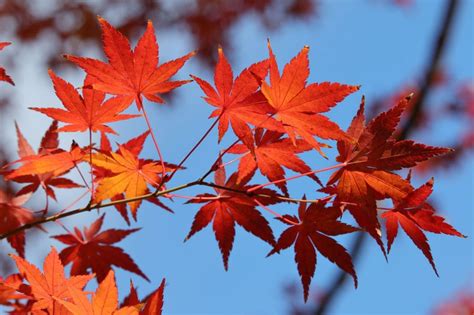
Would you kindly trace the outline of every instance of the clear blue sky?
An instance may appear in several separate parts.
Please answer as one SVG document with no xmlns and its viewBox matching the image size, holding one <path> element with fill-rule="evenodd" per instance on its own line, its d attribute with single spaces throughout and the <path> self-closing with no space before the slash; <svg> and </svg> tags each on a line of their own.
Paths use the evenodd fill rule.
<svg viewBox="0 0 474 315">
<path fill-rule="evenodd" d="M 248 65 L 267 56 L 266 39 L 270 38 L 279 63 L 284 64 L 305 45 L 310 45 L 311 82 L 333 81 L 362 85 L 361 91 L 350 97 L 330 115 L 345 128 L 355 112 L 362 93 L 370 101 L 392 91 L 422 74 L 445 1 L 416 1 L 412 7 L 399 8 L 382 1 L 324 0 L 319 9 L 319 18 L 303 23 L 288 24 L 272 33 L 266 33 L 253 17 L 243 19 L 231 33 L 235 49 L 232 62 L 236 73 Z M 182 205 L 178 199 L 172 206 L 176 214 L 172 215 L 145 203 L 140 209 L 138 226 L 144 229 L 120 243 L 153 282 L 148 283 L 132 275 L 142 295 L 156 288 L 163 277 L 167 278 L 165 313 L 182 314 L 286 314 L 290 305 L 283 292 L 284 285 L 294 282 L 300 287 L 292 250 L 265 259 L 269 246 L 238 228 L 228 272 L 224 271 L 219 251 L 211 228 L 205 229 L 184 245 L 183 240 L 199 207 L 193 205 Z M 473 238 L 464 239 L 427 234 L 441 278 L 436 277 L 425 258 L 403 233 L 397 239 L 387 264 L 373 240 L 366 247 L 356 268 L 359 278 L 359 287 L 356 291 L 348 281 L 334 309 L 334 314 L 425 314 L 436 304 L 463 288 L 473 288 Z M 181 88 L 171 107 L 161 107 L 147 103 L 166 160 L 177 162 L 211 123 L 207 118 L 211 108 L 200 99 L 201 93 L 194 83 Z M 436 172 L 434 199 L 438 210 L 461 232 L 470 236 L 474 235 L 473 164 L 466 160 L 450 172 Z M 474 1 L 462 1 L 462 3 L 444 64 L 451 73 L 450 79 L 457 81 L 472 79 L 474 71 L 473 57 Z M 213 133 L 187 164 L 188 169 L 173 180 L 177 184 L 195 179 L 208 169 L 219 150 Z M 158 32 L 161 60 L 170 60 L 194 48 L 176 31 Z M 319 255 L 314 281 L 312 293 L 324 288 L 338 269 Z M 434 128 L 420 140 L 432 145 L 445 145 L 459 126 L 447 123 Z M 211 80 L 211 74 L 194 60 L 180 72 L 184 79 L 189 72 Z M 317 197 L 310 182 L 303 180 L 290 186 L 295 197 L 305 192 L 311 197 Z M 117 124 L 123 139 L 127 139 L 146 128 L 137 122 L 132 128 L 126 124 Z M 117 271 L 121 293 L 127 292 L 130 272 Z M 327 165 L 316 153 L 305 155 L 313 169 Z M 18 108 L 18 120 L 25 126 L 38 119 Z M 38 94 L 45 95 L 45 105 L 56 104 L 51 87 L 46 91 L 38 89 Z M 40 105 L 37 97 L 19 96 L 23 107 Z M 108 211 L 108 226 L 122 226 L 122 220 L 112 211 Z M 19 86 L 25 85 L 32 80 L 19 72 Z M 283 227 L 268 216 L 277 236 Z M 154 157 L 151 142 L 147 142 L 146 157 Z M 297 210 L 287 206 L 276 208 L 284 214 Z M 417 183 L 427 181 L 431 173 L 415 179 Z M 351 237 L 337 238 L 345 244 L 350 244 Z M 84 216 L 73 222 L 91 222 Z M 203 189 L 193 189 L 185 193 L 189 195 Z M 24 132 L 33 138 L 32 130 Z M 70 80 L 77 74 L 70 74 Z"/>
</svg>

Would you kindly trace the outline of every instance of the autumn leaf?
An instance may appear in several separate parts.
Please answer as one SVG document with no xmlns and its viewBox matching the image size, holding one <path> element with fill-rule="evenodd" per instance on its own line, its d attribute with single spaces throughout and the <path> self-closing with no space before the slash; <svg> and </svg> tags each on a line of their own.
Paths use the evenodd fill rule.
<svg viewBox="0 0 474 315">
<path fill-rule="evenodd" d="M 79 66 L 96 81 L 91 84 L 92 88 L 106 93 L 126 97 L 130 105 L 134 100 L 141 111 L 141 95 L 153 102 L 160 103 L 164 102 L 160 95 L 168 92 L 190 81 L 186 80 L 182 81 L 170 81 L 170 78 L 196 53 L 192 52 L 180 58 L 165 63 L 158 66 L 158 47 L 152 22 L 148 21 L 147 29 L 132 52 L 127 38 L 112 26 L 103 18 L 99 17 L 99 23 L 101 27 L 104 51 L 108 59 L 108 63 L 103 62 L 95 59 L 78 57 L 67 55 L 65 57 Z"/>
<path fill-rule="evenodd" d="M 30 210 L 23 207 L 23 205 L 31 198 L 31 193 L 20 195 L 13 197 L 0 189 L 0 217 L 2 218 L 0 221 L 0 234 L 4 234 L 25 224 L 31 222 L 34 218 L 33 214 Z M 15 249 L 20 256 L 24 258 L 25 238 L 25 232 L 22 231 L 8 237 L 7 240 L 11 246 Z"/>
<path fill-rule="evenodd" d="M 27 156 L 15 162 L 23 165 L 9 173 L 4 177 L 6 180 L 10 180 L 27 175 L 41 175 L 48 174 L 54 177 L 64 174 L 73 168 L 83 160 L 84 156 L 84 152 L 77 144 L 73 143 L 69 152 L 61 149 L 58 149 L 48 154 L 37 156 Z"/>
<path fill-rule="evenodd" d="M 223 50 L 219 46 L 218 53 L 218 61 L 215 68 L 214 81 L 215 88 L 210 84 L 202 79 L 195 76 L 191 76 L 199 85 L 205 94 L 204 98 L 207 103 L 217 108 L 211 113 L 210 117 L 218 117 L 219 121 L 218 130 L 218 141 L 220 142 L 227 131 L 230 124 L 235 134 L 246 144 L 250 147 L 252 146 L 252 131 L 248 125 L 249 123 L 260 127 L 266 127 L 276 123 L 268 115 L 271 109 L 262 94 L 258 91 L 261 82 L 267 74 L 268 70 L 268 60 L 258 62 L 243 70 L 234 80 L 232 68 L 224 54 Z"/>
<path fill-rule="evenodd" d="M 428 260 L 436 274 L 438 274 L 427 239 L 422 230 L 434 233 L 452 235 L 460 237 L 465 237 L 450 225 L 444 222 L 444 218 L 436 215 L 435 211 L 426 201 L 433 191 L 433 178 L 427 183 L 407 194 L 407 196 L 398 202 L 393 210 L 384 212 L 381 216 L 385 220 L 387 232 L 388 249 L 389 253 L 398 231 L 399 224 L 405 232 L 419 249 L 420 249 Z"/>
<path fill-rule="evenodd" d="M 320 202 L 311 203 L 307 208 L 306 202 L 301 202 L 298 209 L 298 217 L 287 215 L 283 216 L 286 220 L 296 222 L 281 234 L 273 250 L 268 254 L 271 255 L 280 251 L 286 249 L 294 244 L 295 260 L 302 281 L 304 292 L 304 300 L 306 301 L 308 297 L 310 283 L 316 269 L 317 257 L 316 250 L 344 271 L 353 276 L 355 288 L 357 285 L 357 277 L 353 266 L 351 257 L 344 247 L 328 236 L 334 236 L 358 231 L 359 229 L 338 221 L 342 211 L 337 207 L 331 207 L 327 208 L 325 202 Z M 281 220 L 282 222 L 289 224 L 287 221 Z"/>
<path fill-rule="evenodd" d="M 141 308 L 140 315 L 161 315 L 162 313 L 164 294 L 164 289 L 166 282 L 164 278 L 159 287 L 140 303 L 136 289 L 134 287 L 132 281 L 130 284 L 130 292 L 128 296 L 124 300 L 121 306 L 133 306 Z"/>
<path fill-rule="evenodd" d="M 105 94 L 100 91 L 88 88 L 82 89 L 83 95 L 82 97 L 72 85 L 54 74 L 53 70 L 49 70 L 49 74 L 52 80 L 56 94 L 61 101 L 66 110 L 55 108 L 30 108 L 36 111 L 40 112 L 56 120 L 66 123 L 67 125 L 58 129 L 57 132 L 82 132 L 88 130 L 95 132 L 111 133 L 116 134 L 116 132 L 105 124 L 137 117 L 138 115 L 119 114 L 123 111 L 130 105 L 126 97 L 115 97 L 105 100 Z M 90 85 L 93 80 L 87 76 L 84 82 L 84 86 Z"/>
<path fill-rule="evenodd" d="M 135 306 L 140 304 L 140 300 L 138 296 L 138 293 L 134 285 L 132 280 L 130 280 L 130 289 L 129 293 L 123 300 L 121 304 L 122 308 L 124 306 Z"/>
<path fill-rule="evenodd" d="M 52 176 L 52 174 L 46 173 L 38 175 L 24 175 L 12 178 L 12 181 L 24 184 L 28 184 L 20 189 L 17 193 L 18 195 L 35 192 L 39 187 L 43 188 L 46 194 L 53 199 L 56 200 L 56 195 L 53 188 L 77 188 L 82 186 L 67 178 L 60 176 L 65 174 L 59 174 L 56 176 Z M 17 124 L 15 123 L 18 141 L 18 149 L 17 151 L 20 159 L 30 159 L 35 156 L 38 157 L 48 154 L 58 149 L 59 143 L 57 129 L 58 125 L 57 121 L 53 121 L 43 137 L 39 149 L 36 153 L 21 132 Z"/>
<path fill-rule="evenodd" d="M 18 274 L 13 274 L 4 279 L 0 278 L 0 305 L 9 306 L 13 306 L 21 299 L 27 299 L 28 296 L 18 291 L 19 288 L 22 283 L 22 277 Z"/>
<path fill-rule="evenodd" d="M 15 262 L 20 273 L 24 275 L 31 287 L 31 293 L 35 300 L 36 300 L 32 307 L 33 311 L 47 310 L 49 314 L 65 314 L 65 309 L 54 299 L 67 299 L 71 298 L 68 287 L 74 288 L 81 291 L 85 286 L 93 277 L 93 275 L 73 276 L 68 279 L 65 277 L 64 268 L 60 260 L 56 250 L 53 246 L 50 252 L 44 262 L 43 269 L 43 273 L 36 267 L 24 259 L 15 255 L 11 255 Z"/>
<path fill-rule="evenodd" d="M 349 136 L 358 141 L 354 143 L 346 140 L 339 140 L 337 144 L 339 156 L 335 159 L 345 165 L 333 173 L 328 181 L 328 185 L 336 184 L 337 201 L 351 203 L 347 207 L 356 220 L 360 227 L 364 228 L 377 242 L 385 255 L 385 250 L 381 239 L 380 224 L 377 218 L 376 201 L 386 198 L 390 198 L 394 201 L 400 201 L 413 190 L 411 183 L 392 171 L 414 166 L 433 157 L 448 153 L 451 149 L 422 145 L 409 140 L 395 140 L 394 134 L 400 118 L 410 99 L 409 97 L 400 100 L 398 104 L 386 112 L 380 114 L 366 125 L 364 113 L 364 99 L 347 132 Z"/>
<path fill-rule="evenodd" d="M 0 68 L 0 81 L 4 81 L 10 83 L 11 85 L 15 85 L 13 81 L 9 75 L 7 74 L 5 69 L 1 67 Z M 12 43 L 6 42 L 0 42 L 0 51 L 4 48 L 10 45 Z"/>
<path fill-rule="evenodd" d="M 153 292 L 147 300 L 144 308 L 140 313 L 140 315 L 161 315 L 162 313 L 164 294 L 164 289 L 166 281 L 163 279 L 158 289 Z"/>
<path fill-rule="evenodd" d="M 148 160 L 137 158 L 149 133 L 148 131 L 120 146 L 116 152 L 104 150 L 102 152 L 92 155 L 92 162 L 94 167 L 97 168 L 96 173 L 97 189 L 94 195 L 95 201 L 98 202 L 108 199 L 116 199 L 124 194 L 125 198 L 131 198 L 143 195 L 149 193 L 148 184 L 158 188 L 162 180 L 160 176 L 163 172 L 161 161 Z M 136 221 L 137 211 L 142 201 L 139 201 L 129 202 L 132 215 Z M 172 211 L 165 206 L 155 198 L 146 199 L 170 211 Z M 164 163 L 167 172 L 173 171 L 176 166 L 168 163 Z M 127 214 L 121 211 L 123 216 Z"/>
<path fill-rule="evenodd" d="M 235 223 L 241 226 L 248 232 L 258 237 L 271 245 L 275 243 L 273 233 L 267 221 L 256 208 L 257 204 L 253 198 L 245 194 L 234 192 L 231 190 L 238 190 L 245 191 L 250 188 L 245 181 L 237 184 L 237 173 L 232 174 L 226 182 L 225 168 L 219 168 L 215 173 L 215 184 L 226 187 L 226 189 L 215 188 L 216 195 L 208 194 L 197 195 L 195 199 L 189 202 L 196 203 L 205 203 L 196 214 L 189 233 L 186 238 L 186 241 L 213 221 L 213 228 L 216 239 L 223 258 L 224 268 L 228 270 L 228 259 L 233 246 L 235 231 Z M 259 198 L 260 203 L 267 205 L 275 202 L 275 192 L 268 189 L 262 189 L 254 191 L 255 194 L 264 193 L 271 198 Z"/>
<path fill-rule="evenodd" d="M 56 301 L 68 310 L 74 315 L 138 315 L 139 311 L 136 307 L 128 306 L 118 309 L 118 290 L 115 281 L 114 273 L 111 269 L 105 278 L 100 283 L 95 293 L 92 297 L 92 301 L 89 300 L 87 293 L 73 286 L 68 286 L 67 289 L 72 298 L 72 302 L 57 297 Z"/>
<path fill-rule="evenodd" d="M 140 229 L 131 229 L 127 230 L 111 229 L 100 232 L 104 218 L 104 214 L 87 228 L 85 226 L 82 232 L 76 228 L 69 234 L 57 235 L 51 237 L 69 246 L 60 252 L 61 261 L 66 265 L 72 263 L 71 274 L 76 275 L 87 274 L 90 268 L 95 275 L 100 283 L 105 277 L 113 265 L 123 269 L 137 274 L 147 280 L 149 280 L 134 262 L 132 258 L 121 249 L 112 245 L 122 240 Z"/>
<path fill-rule="evenodd" d="M 246 145 L 238 144 L 235 145 L 227 152 L 233 154 L 242 154 L 238 168 L 238 177 L 237 181 L 239 182 L 247 178 L 252 178 L 257 169 L 271 181 L 277 181 L 285 178 L 285 172 L 283 166 L 298 173 L 306 173 L 311 171 L 311 168 L 296 154 L 311 150 L 312 148 L 305 140 L 297 139 L 295 144 L 288 138 L 282 138 L 283 134 L 278 132 L 270 131 L 265 131 L 261 128 L 256 128 L 251 150 L 250 152 Z M 277 182 L 276 184 L 285 194 L 289 194 L 286 186 L 286 182 Z M 314 175 L 309 175 L 310 177 L 319 182 L 319 179 Z"/>
<path fill-rule="evenodd" d="M 292 59 L 284 68 L 283 73 L 280 75 L 277 63 L 269 42 L 268 41 L 269 59 L 270 83 L 262 82 L 261 90 L 273 109 L 271 113 L 277 121 L 281 122 L 280 132 L 286 132 L 294 143 L 298 135 L 322 154 L 321 146 L 327 146 L 315 141 L 314 136 L 325 139 L 346 140 L 351 140 L 336 124 L 321 114 L 328 111 L 340 102 L 347 96 L 359 89 L 359 87 L 325 82 L 320 84 L 314 83 L 307 85 L 307 79 L 309 75 L 309 62 L 308 57 L 309 47 L 304 47 L 297 56 Z"/>
</svg>

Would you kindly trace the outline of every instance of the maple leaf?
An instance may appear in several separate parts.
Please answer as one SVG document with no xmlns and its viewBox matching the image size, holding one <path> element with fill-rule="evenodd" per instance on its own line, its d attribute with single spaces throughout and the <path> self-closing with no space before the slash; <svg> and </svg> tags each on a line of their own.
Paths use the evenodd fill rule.
<svg viewBox="0 0 474 315">
<path fill-rule="evenodd" d="M 113 265 L 139 275 L 148 281 L 146 276 L 134 262 L 132 258 L 121 249 L 112 245 L 122 240 L 140 229 L 131 229 L 127 230 L 111 229 L 100 232 L 104 218 L 104 214 L 87 228 L 85 226 L 82 232 L 76 227 L 70 234 L 56 235 L 51 237 L 69 246 L 61 251 L 59 255 L 62 262 L 66 265 L 72 263 L 71 274 L 74 275 L 87 274 L 89 267 L 95 274 L 100 283 L 105 277 Z"/>
<path fill-rule="evenodd" d="M 232 174 L 226 182 L 225 168 L 219 168 L 215 173 L 215 185 L 224 186 L 231 190 L 215 188 L 216 195 L 208 194 L 197 195 L 196 199 L 189 201 L 193 203 L 206 203 L 196 214 L 190 230 L 185 240 L 187 240 L 208 225 L 213 220 L 213 228 L 216 239 L 223 258 L 224 268 L 228 270 L 228 259 L 233 246 L 235 231 L 235 223 L 243 227 L 245 230 L 272 245 L 275 243 L 273 233 L 267 221 L 256 208 L 257 204 L 253 198 L 245 194 L 235 192 L 236 190 L 245 191 L 252 187 L 246 186 L 246 182 L 242 181 L 237 185 L 237 173 Z M 266 189 L 254 190 L 254 194 L 265 194 L 271 198 L 258 198 L 261 203 L 266 205 L 275 202 L 275 199 L 270 197 L 276 194 L 272 190 Z"/>
<path fill-rule="evenodd" d="M 269 42 L 268 41 L 269 57 L 270 84 L 262 82 L 261 90 L 273 109 L 271 113 L 281 123 L 280 132 L 286 132 L 294 143 L 298 135 L 310 144 L 323 155 L 320 146 L 327 146 L 316 141 L 313 136 L 325 139 L 333 139 L 337 140 L 344 139 L 350 140 L 337 124 L 320 114 L 328 111 L 347 96 L 359 89 L 359 87 L 325 82 L 320 84 L 314 83 L 307 85 L 307 79 L 309 75 L 309 62 L 308 57 L 309 47 L 305 46 L 285 67 L 281 76 Z"/>
<path fill-rule="evenodd" d="M 139 304 L 140 304 L 140 302 L 137 291 L 135 288 L 132 280 L 130 280 L 130 289 L 129 293 L 123 300 L 121 304 L 122 308 L 124 306 L 135 306 Z"/>
<path fill-rule="evenodd" d="M 166 281 L 167 280 L 163 279 L 159 287 L 153 292 L 152 292 L 141 304 L 136 290 L 134 287 L 132 282 L 130 282 L 130 292 L 128 296 L 124 300 L 121 306 L 133 306 L 143 308 L 140 312 L 140 315 L 161 315 L 162 313 L 164 294 L 164 289 Z"/>
<path fill-rule="evenodd" d="M 304 291 L 304 300 L 306 301 L 308 297 L 310 283 L 315 271 L 317 259 L 316 249 L 329 260 L 353 277 L 355 287 L 357 287 L 357 277 L 353 266 L 351 257 L 344 247 L 328 236 L 334 236 L 358 231 L 358 229 L 347 224 L 343 223 L 338 220 L 341 214 L 340 207 L 332 207 L 326 208 L 326 202 L 321 201 L 312 203 L 306 208 L 306 202 L 300 202 L 298 209 L 298 218 L 291 215 L 284 215 L 285 218 L 298 224 L 292 225 L 281 234 L 272 251 L 268 254 L 269 256 L 282 250 L 286 249 L 294 244 L 295 260 L 301 279 Z M 282 220 L 286 224 L 290 223 Z"/>
<path fill-rule="evenodd" d="M 216 65 L 214 79 L 215 89 L 207 82 L 202 79 L 195 76 L 191 76 L 199 85 L 205 94 L 205 99 L 207 103 L 218 108 L 211 113 L 210 117 L 219 117 L 218 134 L 219 143 L 227 131 L 230 124 L 235 134 L 246 144 L 250 147 L 252 146 L 252 132 L 247 123 L 262 127 L 272 127 L 271 124 L 275 122 L 268 115 L 271 109 L 262 94 L 258 90 L 261 82 L 267 74 L 268 70 L 268 60 L 264 60 L 260 62 L 256 63 L 245 69 L 238 75 L 234 82 L 232 68 L 224 54 L 223 50 L 219 46 L 218 53 L 218 61 Z"/>
<path fill-rule="evenodd" d="M 246 178 L 252 178 L 258 168 L 270 181 L 277 181 L 285 177 L 284 167 L 299 173 L 306 173 L 311 171 L 311 168 L 302 160 L 296 154 L 311 150 L 313 148 L 305 141 L 298 138 L 294 144 L 289 138 L 282 138 L 283 134 L 272 131 L 265 131 L 260 128 L 256 128 L 254 138 L 254 143 L 250 152 L 246 145 L 238 144 L 235 145 L 227 152 L 233 154 L 242 154 L 238 168 L 238 177 L 237 181 L 239 182 Z M 276 184 L 285 194 L 289 194 L 286 186 L 286 182 L 277 182 Z M 315 175 L 308 175 L 312 178 L 319 182 Z"/>
<path fill-rule="evenodd" d="M 2 218 L 0 221 L 0 234 L 6 233 L 27 223 L 31 222 L 34 218 L 33 213 L 22 206 L 31 198 L 31 193 L 21 195 L 13 197 L 9 195 L 0 189 L 0 217 Z M 8 237 L 7 240 L 11 246 L 15 249 L 20 256 L 24 258 L 25 235 L 25 231 L 20 232 Z"/>
<path fill-rule="evenodd" d="M 28 298 L 29 297 L 17 291 L 22 282 L 21 276 L 17 274 L 9 275 L 5 280 L 0 277 L 0 305 L 11 306 L 15 304 L 13 300 L 16 300 Z"/>
<path fill-rule="evenodd" d="M 144 308 L 140 313 L 140 315 L 161 315 L 162 313 L 163 304 L 164 292 L 165 283 L 166 283 L 165 279 L 163 279 L 158 289 L 153 292 L 148 298 L 146 304 Z"/>
<path fill-rule="evenodd" d="M 444 218 L 436 215 L 434 210 L 426 201 L 433 191 L 433 178 L 425 184 L 414 190 L 396 204 L 394 209 L 383 213 L 381 217 L 386 220 L 388 248 L 389 253 L 398 231 L 399 224 L 405 232 L 419 249 L 420 249 L 428 260 L 436 274 L 438 274 L 431 252 L 431 250 L 423 230 L 435 233 L 439 233 L 461 237 L 466 237 L 450 225 L 444 222 Z"/>
<path fill-rule="evenodd" d="M 97 90 L 84 88 L 82 97 L 72 85 L 54 74 L 53 70 L 49 70 L 49 74 L 52 80 L 56 94 L 61 101 L 66 110 L 55 108 L 30 108 L 36 111 L 40 112 L 56 120 L 66 123 L 67 125 L 58 129 L 57 132 L 80 132 L 90 130 L 93 132 L 99 131 L 105 133 L 111 133 L 116 134 L 116 132 L 105 124 L 128 119 L 140 116 L 138 115 L 118 114 L 126 109 L 130 105 L 128 100 L 123 97 L 113 97 L 105 101 L 105 94 Z M 88 75 L 84 82 L 84 86 L 90 85 L 93 81 Z"/>
<path fill-rule="evenodd" d="M 337 144 L 339 156 L 335 159 L 345 165 L 331 175 L 327 185 L 337 184 L 336 189 L 337 196 L 336 200 L 356 204 L 346 206 L 356 220 L 360 227 L 364 228 L 378 243 L 385 255 L 385 250 L 381 239 L 380 224 L 377 218 L 376 200 L 390 198 L 395 201 L 402 199 L 414 189 L 409 182 L 392 171 L 415 166 L 420 162 L 427 160 L 433 157 L 448 153 L 451 149 L 422 145 L 409 140 L 395 140 L 394 133 L 402 115 L 411 97 L 401 99 L 391 110 L 381 113 L 365 126 L 364 105 L 364 98 L 359 109 L 347 131 L 348 136 L 356 139 L 356 143 L 345 140 L 339 140 Z"/>
<path fill-rule="evenodd" d="M 55 200 L 56 200 L 56 196 L 53 187 L 60 188 L 73 188 L 84 187 L 76 183 L 69 179 L 45 173 L 46 174 L 34 175 L 25 175 L 12 178 L 12 181 L 24 184 L 28 184 L 16 193 L 18 195 L 35 192 L 40 187 L 42 187 L 47 195 Z M 31 158 L 34 156 L 40 157 L 58 149 L 59 142 L 58 139 L 58 133 L 56 132 L 58 125 L 56 120 L 52 122 L 42 139 L 38 152 L 35 152 L 21 132 L 17 124 L 15 124 L 18 141 L 18 154 L 20 159 L 27 158 Z"/>
<path fill-rule="evenodd" d="M 24 275 L 31 287 L 31 294 L 36 300 L 32 307 L 33 312 L 41 310 L 47 310 L 49 314 L 65 314 L 63 307 L 54 299 L 66 299 L 71 298 L 67 287 L 72 287 L 78 290 L 82 290 L 85 286 L 93 277 L 93 275 L 73 276 L 68 279 L 65 277 L 64 268 L 60 260 L 56 250 L 53 246 L 50 252 L 44 261 L 43 268 L 43 273 L 36 267 L 24 259 L 15 255 L 11 255 L 15 262 L 20 273 Z"/>
<path fill-rule="evenodd" d="M 57 177 L 58 176 L 66 173 L 83 160 L 84 156 L 84 152 L 74 141 L 69 152 L 61 149 L 58 149 L 48 154 L 29 156 L 22 158 L 14 163 L 20 163 L 23 165 L 7 174 L 4 178 L 7 180 L 11 180 L 21 176 L 32 175 L 38 175 L 49 174 L 49 176 Z"/>
<path fill-rule="evenodd" d="M 170 81 L 171 77 L 196 53 L 194 51 L 180 58 L 165 63 L 158 66 L 158 47 L 152 22 L 148 20 L 147 29 L 132 52 L 128 39 L 113 27 L 104 19 L 99 16 L 99 21 L 102 31 L 104 51 L 110 63 L 105 63 L 95 59 L 78 57 L 67 55 L 65 57 L 76 64 L 95 80 L 91 85 L 95 89 L 107 93 L 127 97 L 129 104 L 134 100 L 141 111 L 141 95 L 153 102 L 160 103 L 164 102 L 160 95 L 191 81 Z"/>
<path fill-rule="evenodd" d="M 9 75 L 6 72 L 4 68 L 0 67 L 0 81 L 4 81 L 10 83 L 11 85 L 15 85 L 13 81 Z M 6 42 L 0 42 L 0 51 L 4 48 L 10 45 L 12 43 Z"/>
<path fill-rule="evenodd" d="M 149 193 L 148 184 L 158 188 L 162 180 L 160 176 L 163 172 L 161 161 L 148 160 L 137 158 L 142 150 L 144 142 L 149 134 L 149 130 L 141 135 L 128 141 L 127 143 L 119 146 L 116 152 L 109 150 L 102 150 L 102 153 L 92 154 L 92 164 L 98 170 L 96 180 L 98 184 L 96 192 L 94 195 L 95 201 L 99 202 L 108 199 L 122 199 L 124 193 L 126 199 L 143 195 Z M 140 200 L 128 203 L 135 221 L 137 215 L 137 211 L 142 201 Z M 172 212 L 156 198 L 147 198 L 146 200 L 154 203 Z M 167 172 L 173 171 L 176 166 L 168 163 L 164 163 Z M 119 207 L 118 210 L 127 221 L 126 211 Z M 110 147 L 110 144 L 105 144 L 106 138 L 102 137 L 103 142 L 106 147 Z"/>
<path fill-rule="evenodd" d="M 119 307 L 118 302 L 118 291 L 115 280 L 114 273 L 111 269 L 105 278 L 100 283 L 95 293 L 92 297 L 92 302 L 88 298 L 87 293 L 73 286 L 68 286 L 67 289 L 72 298 L 72 302 L 60 298 L 56 298 L 56 301 L 62 305 L 74 315 L 138 315 L 139 313 L 137 308 L 128 306 L 117 309 Z"/>
<path fill-rule="evenodd" d="M 7 313 L 11 315 L 22 315 L 31 314 L 31 309 L 34 302 L 30 295 L 32 290 L 27 286 L 23 284 L 23 277 L 19 274 L 12 274 L 4 280 L 0 277 L 0 304 L 9 307 Z M 23 302 L 20 300 L 26 300 Z"/>
</svg>

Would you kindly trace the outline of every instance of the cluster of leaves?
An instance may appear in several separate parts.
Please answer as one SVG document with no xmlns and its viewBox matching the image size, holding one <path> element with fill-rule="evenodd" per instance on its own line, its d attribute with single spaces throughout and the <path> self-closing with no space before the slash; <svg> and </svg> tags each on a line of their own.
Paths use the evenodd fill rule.
<svg viewBox="0 0 474 315">
<path fill-rule="evenodd" d="M 118 299 L 118 292 L 113 271 L 111 269 L 100 283 L 95 292 L 84 291 L 85 287 L 95 274 L 83 274 L 66 278 L 59 254 L 54 247 L 45 259 L 42 273 L 38 268 L 19 256 L 11 255 L 20 273 L 11 275 L 4 280 L 0 278 L 0 303 L 11 307 L 10 314 L 36 314 L 41 315 L 53 314 L 58 315 L 62 314 L 85 315 L 159 315 L 162 313 L 165 279 L 161 283 L 160 287 L 146 298 L 140 301 L 132 282 L 128 296 L 119 306 Z M 29 284 L 24 283 L 25 279 Z"/>
<path fill-rule="evenodd" d="M 246 68 L 235 77 L 223 49 L 219 48 L 213 84 L 195 76 L 191 76 L 204 93 L 204 100 L 215 108 L 210 117 L 214 122 L 187 155 L 177 165 L 165 161 L 147 114 L 143 98 L 154 103 L 164 103 L 162 95 L 192 81 L 171 79 L 195 53 L 190 53 L 175 60 L 159 64 L 158 47 L 151 21 L 133 51 L 127 38 L 103 19 L 99 18 L 107 62 L 68 55 L 64 56 L 87 72 L 81 95 L 75 87 L 50 71 L 55 91 L 64 108 L 31 108 L 52 118 L 53 123 L 44 136 L 37 154 L 18 129 L 19 160 L 3 167 L 3 179 L 27 184 L 14 196 L 2 195 L 0 210 L 4 219 L 0 226 L 1 238 L 6 238 L 20 256 L 24 258 L 25 230 L 51 221 L 58 222 L 68 233 L 52 237 L 68 246 L 58 254 L 63 265 L 72 264 L 71 275 L 75 278 L 93 271 L 101 284 L 91 304 L 81 289 L 85 283 L 78 284 L 59 295 L 48 293 L 44 300 L 32 290 L 37 309 L 64 308 L 75 314 L 94 307 L 100 293 L 113 285 L 113 265 L 148 278 L 123 250 L 113 245 L 138 229 L 122 230 L 112 229 L 100 232 L 104 219 L 104 215 L 82 231 L 75 227 L 72 233 L 60 222 L 61 218 L 91 210 L 115 206 L 129 225 L 128 210 L 135 221 L 142 201 L 147 200 L 171 212 L 165 201 L 172 198 L 186 198 L 190 204 L 203 204 L 196 214 L 187 239 L 211 224 L 227 270 L 237 225 L 271 245 L 269 256 L 293 246 L 298 273 L 301 277 L 306 301 L 315 270 L 318 252 L 353 277 L 356 287 L 357 279 L 351 257 L 343 246 L 336 241 L 335 236 L 351 233 L 367 233 L 376 241 L 386 258 L 400 226 L 422 252 L 437 273 L 425 231 L 464 237 L 444 220 L 427 201 L 433 190 L 433 178 L 418 188 L 413 187 L 410 176 L 404 178 L 395 171 L 413 168 L 419 163 L 452 151 L 396 138 L 396 128 L 411 96 L 405 97 L 387 111 L 367 122 L 364 115 L 364 98 L 348 129 L 344 131 L 324 114 L 360 87 L 336 83 L 309 83 L 309 47 L 305 47 L 280 71 L 269 42 L 269 57 Z M 216 125 L 218 130 L 218 143 L 232 130 L 237 139 L 220 153 L 201 178 L 177 186 L 170 186 L 174 175 L 184 170 L 184 164 Z M 48 202 L 37 215 L 23 206 L 30 196 L 41 187 L 45 191 L 47 200 L 55 198 L 54 188 L 87 188 L 84 197 L 90 192 L 90 201 L 85 207 L 70 210 L 76 202 L 51 215 Z M 109 136 L 116 133 L 109 123 L 143 116 L 148 128 L 146 132 L 112 149 Z M 336 141 L 338 154 L 335 165 L 320 169 L 312 169 L 300 155 L 311 150 L 324 157 L 329 146 L 328 141 Z M 313 199 L 291 197 L 287 182 L 302 177 L 311 178 L 322 197 Z M 69 149 L 58 148 L 58 135 L 64 132 L 88 132 L 90 141 L 83 147 L 74 142 Z M 80 164 L 89 164 L 91 180 L 80 185 L 64 177 L 70 171 L 79 169 Z M 266 211 L 289 227 L 276 239 L 271 226 L 261 211 Z M 173 193 L 192 186 L 211 187 L 216 194 L 205 193 L 189 197 Z M 157 160 L 139 158 L 145 142 L 150 134 L 158 156 Z M 20 271 L 34 288 L 25 260 L 15 257 Z M 270 208 L 278 204 L 295 210 L 283 215 Z M 348 212 L 359 226 L 351 226 L 340 219 Z M 239 160 L 236 171 L 227 177 L 225 167 Z M 323 184 L 316 174 L 331 171 L 327 184 Z M 100 146 L 92 144 L 92 135 L 98 131 L 101 137 Z M 123 114 L 134 102 L 137 109 L 137 114 Z M 382 239 L 382 222 L 386 225 L 387 247 Z M 381 200 L 391 200 L 393 207 L 380 207 Z M 258 173 L 270 181 L 257 184 Z M 229 154 L 238 155 L 236 159 L 223 163 Z M 294 176 L 286 177 L 285 169 L 295 172 Z M 214 182 L 205 180 L 214 172 Z M 26 293 L 16 290 L 11 294 Z"/>
</svg>

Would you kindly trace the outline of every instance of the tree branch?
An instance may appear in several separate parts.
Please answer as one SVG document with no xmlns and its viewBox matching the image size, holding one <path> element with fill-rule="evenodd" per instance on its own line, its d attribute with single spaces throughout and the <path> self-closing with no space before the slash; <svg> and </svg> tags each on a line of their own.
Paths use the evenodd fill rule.
<svg viewBox="0 0 474 315">
<path fill-rule="evenodd" d="M 446 44 L 449 38 L 459 0 L 450 0 L 446 3 L 446 7 L 435 41 L 430 60 L 426 69 L 416 101 L 409 116 L 406 121 L 399 135 L 399 140 L 406 139 L 412 133 L 416 125 L 417 120 L 424 108 L 426 98 L 434 82 L 436 71 L 438 69 L 440 61 L 445 51 Z M 331 283 L 324 296 L 315 310 L 311 313 L 319 315 L 325 314 L 332 304 L 343 285 L 347 277 L 346 272 L 340 271 Z M 358 233 L 351 247 L 350 253 L 355 264 L 363 248 L 367 238 L 366 233 Z"/>
</svg>

